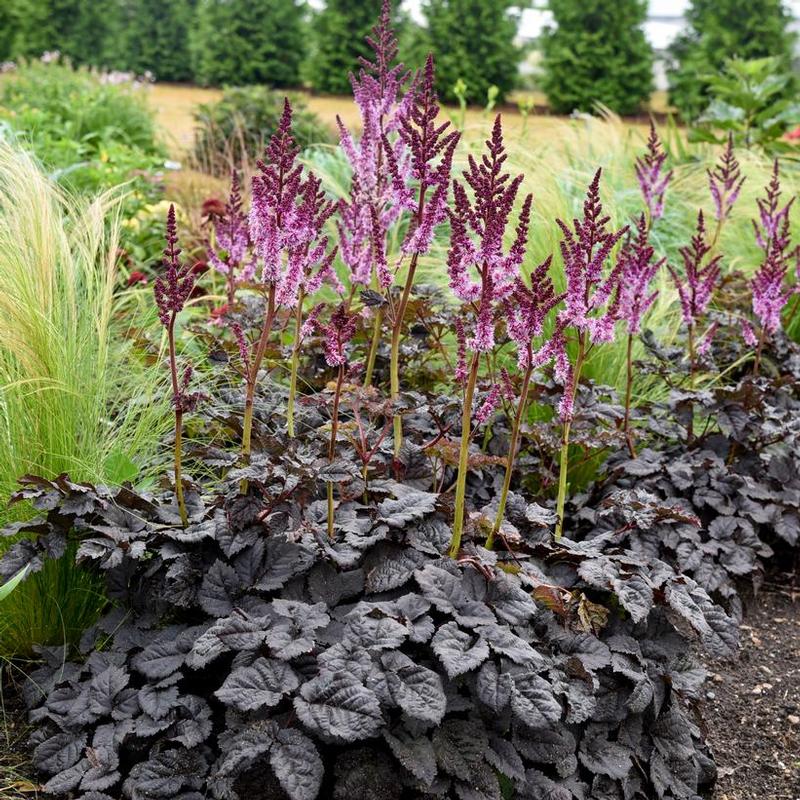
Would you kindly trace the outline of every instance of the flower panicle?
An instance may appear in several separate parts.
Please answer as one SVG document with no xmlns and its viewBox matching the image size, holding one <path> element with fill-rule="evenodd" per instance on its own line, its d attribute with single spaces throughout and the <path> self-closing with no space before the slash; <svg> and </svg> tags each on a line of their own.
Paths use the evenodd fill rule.
<svg viewBox="0 0 800 800">
<path fill-rule="evenodd" d="M 174 205 L 170 205 L 167 218 L 165 239 L 166 243 L 162 261 L 165 271 L 163 275 L 156 278 L 154 285 L 154 293 L 160 321 L 165 327 L 171 325 L 174 320 L 174 316 L 181 312 L 191 294 L 195 284 L 195 274 L 190 266 L 181 262 L 180 257 L 182 251 L 178 246 L 178 240 L 176 216 Z"/>
<path fill-rule="evenodd" d="M 248 257 L 251 247 L 251 241 L 247 215 L 244 213 L 239 174 L 237 170 L 232 170 L 230 193 L 221 214 L 214 214 L 213 220 L 216 248 L 206 241 L 206 248 L 210 265 L 223 275 L 238 275 L 239 280 L 252 280 L 255 274 L 256 261 L 253 256 Z"/>
<path fill-rule="evenodd" d="M 689 245 L 680 248 L 680 253 L 684 266 L 683 278 L 674 267 L 668 264 L 668 269 L 678 292 L 684 322 L 688 326 L 695 325 L 708 308 L 714 291 L 720 279 L 722 255 L 716 255 L 704 264 L 706 257 L 713 250 L 707 239 L 704 215 L 699 210 L 696 230 Z"/>
<path fill-rule="evenodd" d="M 301 291 L 309 294 L 319 289 L 323 282 L 329 281 L 338 292 L 344 291 L 332 268 L 336 249 L 328 250 L 330 240 L 322 232 L 338 205 L 327 199 L 320 180 L 296 161 L 298 152 L 292 134 L 292 108 L 287 98 L 280 124 L 266 150 L 267 161 L 258 161 L 259 172 L 253 179 L 249 229 L 256 251 L 262 262 L 261 283 L 274 287 L 276 303 L 290 309 L 297 305 Z"/>
<path fill-rule="evenodd" d="M 673 169 L 663 172 L 667 154 L 664 150 L 653 121 L 651 120 L 646 152 L 643 156 L 637 157 L 635 165 L 635 173 L 652 222 L 663 216 L 665 193 L 674 175 Z"/>
<path fill-rule="evenodd" d="M 591 341 L 607 341 L 619 317 L 619 296 L 618 287 L 622 277 L 622 264 L 620 258 L 609 272 L 607 268 L 613 249 L 629 230 L 627 225 L 616 231 L 609 228 L 610 217 L 604 213 L 599 193 L 602 171 L 598 169 L 588 189 L 586 199 L 583 205 L 583 219 L 573 219 L 572 228 L 559 219 L 557 223 L 563 234 L 560 250 L 564 265 L 567 287 L 564 309 L 558 315 L 564 328 L 570 327 L 589 334 Z"/>
<path fill-rule="evenodd" d="M 433 56 L 429 55 L 421 72 L 417 75 L 409 92 L 411 98 L 398 117 L 398 135 L 409 155 L 409 176 L 418 182 L 419 200 L 401 250 L 405 255 L 422 254 L 430 248 L 436 227 L 447 220 L 448 193 L 454 153 L 461 134 L 452 128 L 449 121 L 437 124 L 440 108 L 434 84 L 435 68 Z M 391 173 L 396 205 L 409 206 L 408 181 L 403 180 L 396 157 L 389 157 L 386 162 Z"/>
<path fill-rule="evenodd" d="M 629 334 L 638 334 L 641 330 L 641 321 L 658 296 L 658 290 L 650 291 L 650 284 L 659 270 L 666 262 L 666 258 L 654 261 L 654 248 L 649 244 L 648 227 L 645 216 L 643 213 L 638 220 L 636 236 L 630 238 L 623 248 L 620 258 L 622 263 L 622 279 L 619 286 L 620 298 L 620 316 L 626 322 Z"/>
<path fill-rule="evenodd" d="M 738 198 L 745 180 L 741 173 L 740 165 L 734 154 L 733 137 L 731 133 L 717 165 L 712 169 L 707 170 L 710 191 L 714 205 L 715 213 L 715 218 L 719 223 L 728 218 Z"/>
<path fill-rule="evenodd" d="M 463 173 L 464 183 L 453 181 L 454 207 L 448 211 L 451 225 L 451 238 L 447 261 L 450 286 L 455 296 L 464 303 L 476 303 L 477 313 L 474 335 L 467 340 L 467 347 L 476 352 L 487 352 L 494 346 L 497 318 L 504 301 L 512 295 L 520 279 L 519 273 L 526 249 L 532 199 L 529 194 L 525 199 L 517 222 L 514 242 L 508 252 L 504 252 L 503 243 L 523 176 L 512 178 L 502 170 L 507 157 L 503 140 L 501 116 L 497 116 L 481 160 L 470 157 L 467 169 Z M 472 200 L 467 191 L 467 185 L 472 191 Z"/>
<path fill-rule="evenodd" d="M 332 367 L 339 367 L 347 364 L 347 346 L 355 334 L 357 327 L 357 317 L 349 311 L 344 303 L 339 304 L 326 325 L 319 322 L 319 311 L 313 319 L 313 326 L 323 339 L 326 363 Z"/>
</svg>

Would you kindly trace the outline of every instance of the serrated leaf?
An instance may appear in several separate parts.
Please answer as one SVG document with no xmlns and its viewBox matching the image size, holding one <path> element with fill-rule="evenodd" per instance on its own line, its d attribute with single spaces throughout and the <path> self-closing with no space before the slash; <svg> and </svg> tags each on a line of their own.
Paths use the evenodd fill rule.
<svg viewBox="0 0 800 800">
<path fill-rule="evenodd" d="M 288 728 L 279 731 L 269 752 L 270 764 L 281 785 L 291 800 L 317 800 L 324 773 L 324 766 L 317 750 L 312 741 L 300 731 Z"/>
<path fill-rule="evenodd" d="M 294 670 L 281 660 L 262 658 L 257 659 L 251 666 L 238 668 L 230 674 L 215 694 L 223 703 L 240 711 L 252 711 L 265 707 L 272 707 L 278 704 L 284 695 L 293 692 L 299 685 L 299 680 Z"/>
<path fill-rule="evenodd" d="M 299 718 L 307 728 L 325 738 L 344 743 L 365 739 L 375 735 L 384 724 L 377 696 L 370 690 L 346 674 L 338 673 L 331 676 L 320 676 L 304 684 L 293 703 Z"/>
<path fill-rule="evenodd" d="M 489 657 L 489 646 L 482 637 L 474 637 L 458 628 L 455 622 L 449 622 L 440 626 L 433 638 L 431 645 L 433 650 L 443 665 L 449 677 L 453 678 L 478 668 Z"/>
<path fill-rule="evenodd" d="M 441 677 L 431 670 L 414 662 L 402 653 L 395 651 L 383 654 L 381 662 L 386 672 L 387 685 L 393 699 L 407 715 L 413 719 L 438 725 L 444 716 L 447 704 Z"/>
<path fill-rule="evenodd" d="M 486 661 L 481 667 L 476 680 L 476 692 L 479 699 L 493 711 L 498 714 L 506 708 L 510 702 L 513 689 L 513 680 L 510 674 L 500 672 L 494 662 Z"/>
<path fill-rule="evenodd" d="M 553 687 L 543 678 L 533 673 L 529 673 L 514 677 L 514 685 L 511 701 L 512 710 L 517 718 L 526 726 L 533 729 L 546 728 L 560 720 L 563 712 L 561 705 L 556 698 Z"/>
<path fill-rule="evenodd" d="M 425 736 L 414 737 L 403 729 L 397 729 L 391 732 L 384 730 L 383 735 L 392 752 L 403 767 L 425 786 L 430 786 L 436 778 L 437 770 L 435 753 L 431 741 Z"/>
</svg>

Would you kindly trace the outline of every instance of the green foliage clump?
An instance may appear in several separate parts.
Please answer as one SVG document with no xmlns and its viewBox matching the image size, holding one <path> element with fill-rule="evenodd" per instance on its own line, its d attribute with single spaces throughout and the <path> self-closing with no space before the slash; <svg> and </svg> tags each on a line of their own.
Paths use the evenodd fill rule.
<svg viewBox="0 0 800 800">
<path fill-rule="evenodd" d="M 780 59 L 780 72 L 789 72 L 796 35 L 788 29 L 791 17 L 782 0 L 694 0 L 686 14 L 687 28 L 675 41 L 670 49 L 671 64 L 668 71 L 670 86 L 670 101 L 687 120 L 696 119 L 708 105 L 713 76 L 719 72 L 728 58 L 752 59 L 772 56 Z"/>
<path fill-rule="evenodd" d="M 457 102 L 459 98 L 455 88 L 460 79 L 466 86 L 466 97 L 469 102 L 485 105 L 490 86 L 497 86 L 497 102 L 501 102 L 515 86 L 521 52 L 514 42 L 518 27 L 518 15 L 512 12 L 513 3 L 508 0 L 427 0 L 422 7 L 428 24 L 422 35 L 425 48 L 436 55 L 437 89 L 442 99 L 448 102 Z"/>
<path fill-rule="evenodd" d="M 220 101 L 200 105 L 195 112 L 195 159 L 204 171 L 219 175 L 229 175 L 232 167 L 238 167 L 247 159 L 253 159 L 260 156 L 268 139 L 277 129 L 283 109 L 284 94 L 260 86 L 226 88 Z M 300 147 L 334 141 L 332 131 L 312 112 L 307 110 L 301 96 L 293 96 L 293 136 Z"/>
<path fill-rule="evenodd" d="M 611 4 L 606 0 L 551 0 L 550 5 L 556 26 L 545 32 L 543 40 L 544 72 L 542 85 L 552 110 L 558 113 L 569 113 L 575 110 L 591 112 L 599 103 L 620 114 L 635 114 L 650 96 L 653 85 L 653 54 L 642 27 L 647 15 L 647 0 L 620 0 Z"/>
<path fill-rule="evenodd" d="M 300 81 L 300 68 L 306 49 L 302 6 L 295 0 L 200 0 L 197 7 L 192 45 L 195 81 L 207 85 L 236 85 L 265 84 L 273 86 L 297 86 Z"/>
<path fill-rule="evenodd" d="M 33 62 L 22 67 L 0 86 L 0 121 L 12 135 L 30 148 L 45 167 L 64 183 L 75 189 L 92 192 L 118 185 L 128 180 L 134 172 L 151 169 L 163 160 L 164 154 L 156 139 L 155 124 L 141 89 L 136 89 L 129 83 L 118 85 L 109 84 L 85 69 L 76 70 L 63 65 Z"/>
<path fill-rule="evenodd" d="M 732 134 L 735 145 L 747 147 L 759 146 L 772 155 L 794 151 L 797 147 L 782 137 L 800 121 L 800 105 L 784 96 L 793 76 L 782 71 L 779 57 L 745 60 L 733 59 L 727 61 L 721 73 L 712 77 L 709 84 L 712 100 L 690 132 L 690 141 L 722 143 Z"/>
</svg>

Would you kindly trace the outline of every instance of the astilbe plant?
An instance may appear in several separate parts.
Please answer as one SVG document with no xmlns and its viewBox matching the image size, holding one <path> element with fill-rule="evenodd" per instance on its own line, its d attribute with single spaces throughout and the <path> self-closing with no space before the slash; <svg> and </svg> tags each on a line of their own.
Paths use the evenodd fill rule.
<svg viewBox="0 0 800 800">
<path fill-rule="evenodd" d="M 627 226 L 615 231 L 608 228 L 610 217 L 604 213 L 599 195 L 601 174 L 599 169 L 590 184 L 584 204 L 582 219 L 574 219 L 571 228 L 561 220 L 556 220 L 563 234 L 560 249 L 565 271 L 567 288 L 564 308 L 559 311 L 553 338 L 561 341 L 561 353 L 556 360 L 556 375 L 565 385 L 559 408 L 562 428 L 556 513 L 557 517 L 555 536 L 559 539 L 563 530 L 568 470 L 570 432 L 575 402 L 582 371 L 591 350 L 596 344 L 613 341 L 617 322 L 621 314 L 621 295 L 619 288 L 626 263 L 620 258 L 608 269 L 615 247 L 629 230 Z M 566 357 L 566 346 L 570 339 L 576 348 L 574 364 Z"/>
<path fill-rule="evenodd" d="M 217 271 L 225 277 L 227 310 L 231 310 L 235 303 L 237 289 L 240 283 L 252 280 L 255 275 L 256 263 L 252 253 L 247 214 L 244 213 L 239 174 L 234 170 L 231 177 L 231 187 L 229 196 L 220 214 L 215 214 L 213 220 L 214 242 L 208 241 L 206 245 L 208 263 Z"/>
<path fill-rule="evenodd" d="M 730 216 L 732 209 L 740 194 L 745 178 L 741 173 L 740 165 L 734 154 L 733 137 L 731 133 L 717 165 L 713 169 L 707 170 L 709 188 L 714 206 L 714 216 L 717 222 L 716 229 L 711 242 L 712 249 L 716 247 L 723 224 Z"/>
<path fill-rule="evenodd" d="M 794 196 L 785 205 L 781 205 L 781 194 L 779 166 L 777 159 L 774 163 L 771 180 L 765 191 L 765 198 L 758 198 L 759 219 L 753 223 L 757 243 L 763 254 L 760 266 L 750 282 L 753 315 L 758 319 L 760 330 L 758 336 L 747 319 L 742 318 L 742 333 L 747 344 L 756 349 L 753 371 L 756 376 L 759 371 L 765 342 L 780 329 L 782 322 L 782 313 L 791 296 L 791 290 L 785 285 L 790 260 L 798 256 L 798 247 L 792 247 L 789 214 L 794 201 Z"/>
<path fill-rule="evenodd" d="M 486 152 L 479 161 L 470 155 L 468 168 L 463 173 L 464 183 L 453 181 L 454 207 L 450 212 L 451 238 L 448 260 L 450 286 L 455 297 L 472 309 L 474 316 L 472 336 L 458 335 L 462 341 L 459 373 L 466 369 L 461 428 L 461 439 L 455 495 L 455 514 L 450 552 L 454 558 L 459 553 L 465 513 L 465 496 L 474 396 L 482 356 L 492 351 L 495 345 L 495 332 L 504 304 L 519 287 L 519 271 L 525 254 L 531 210 L 532 196 L 526 195 L 519 217 L 514 241 L 507 253 L 504 249 L 503 242 L 523 177 L 518 175 L 512 179 L 503 169 L 507 156 L 504 145 L 500 115 L 495 120 L 490 139 L 486 141 Z M 497 391 L 480 413 L 480 418 L 487 419 L 499 397 Z M 473 199 L 468 195 L 467 186 L 471 189 Z M 468 366 L 464 361 L 468 352 Z"/>
<path fill-rule="evenodd" d="M 392 399 L 397 400 L 400 391 L 399 364 L 401 334 L 412 289 L 419 257 L 431 248 L 436 229 L 447 219 L 447 202 L 453 155 L 461 134 L 450 128 L 450 122 L 438 123 L 439 105 L 435 87 L 435 69 L 433 56 L 429 54 L 422 72 L 416 76 L 407 110 L 399 117 L 399 136 L 408 151 L 411 165 L 410 180 L 406 182 L 388 144 L 384 146 L 396 204 L 412 210 L 408 230 L 401 247 L 402 255 L 409 258 L 405 283 L 399 298 L 389 295 L 392 327 L 390 363 L 390 390 Z M 403 436 L 402 416 L 396 412 L 393 423 L 395 457 L 400 453 Z M 413 183 L 416 189 L 416 198 L 408 186 Z"/>
<path fill-rule="evenodd" d="M 338 233 L 341 258 L 350 272 L 351 294 L 358 287 L 385 294 L 392 284 L 393 276 L 387 261 L 389 232 L 404 212 L 413 206 L 411 192 L 404 189 L 398 193 L 397 188 L 407 184 L 411 165 L 404 140 L 398 134 L 400 120 L 407 114 L 414 95 L 403 91 L 410 74 L 396 59 L 398 47 L 391 23 L 391 0 L 384 0 L 380 19 L 367 41 L 374 53 L 373 60 L 362 59 L 359 74 L 350 76 L 354 99 L 360 112 L 362 133 L 358 141 L 337 116 L 341 147 L 353 171 L 350 196 L 339 204 Z M 372 337 L 366 366 L 365 385 L 371 385 L 383 319 L 383 302 L 375 304 Z"/>
<path fill-rule="evenodd" d="M 305 297 L 314 294 L 326 280 L 343 291 L 332 265 L 337 249 L 329 249 L 329 238 L 322 233 L 326 223 L 335 211 L 335 204 L 326 198 L 319 179 L 297 162 L 298 149 L 292 135 L 292 110 L 287 98 L 278 129 L 271 139 L 266 150 L 266 160 L 258 162 L 259 171 L 252 180 L 252 202 L 249 217 L 250 235 L 262 267 L 260 286 L 266 298 L 264 318 L 257 345 L 251 357 L 246 379 L 246 393 L 243 429 L 242 452 L 246 460 L 250 456 L 254 398 L 258 377 L 271 334 L 276 311 L 280 307 L 294 311 L 296 324 L 291 373 L 289 403 L 287 407 L 287 428 L 292 436 L 303 304 Z"/>
<path fill-rule="evenodd" d="M 176 321 L 191 294 L 195 284 L 195 276 L 191 267 L 180 261 L 181 250 L 178 246 L 177 224 L 174 205 L 170 205 L 166 226 L 166 246 L 163 252 L 164 274 L 157 277 L 154 283 L 154 293 L 159 319 L 166 331 L 173 406 L 175 419 L 174 436 L 174 472 L 176 500 L 182 525 L 186 527 L 188 520 L 184 495 L 182 468 L 182 448 L 183 414 L 193 408 L 198 398 L 196 394 L 189 392 L 189 386 L 192 376 L 192 366 L 187 364 L 181 372 L 178 363 L 175 336 Z"/>
</svg>

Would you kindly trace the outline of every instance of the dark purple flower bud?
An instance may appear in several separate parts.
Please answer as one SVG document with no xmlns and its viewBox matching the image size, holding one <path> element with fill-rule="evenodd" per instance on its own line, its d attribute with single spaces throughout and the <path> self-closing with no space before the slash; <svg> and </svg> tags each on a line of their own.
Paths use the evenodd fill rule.
<svg viewBox="0 0 800 800">
<path fill-rule="evenodd" d="M 752 326 L 748 320 L 743 317 L 740 321 L 740 325 L 743 339 L 748 346 L 755 348 L 758 344 L 758 338 Z"/>
<path fill-rule="evenodd" d="M 733 145 L 733 135 L 729 134 L 728 141 L 718 163 L 713 170 L 707 170 L 710 190 L 715 209 L 715 218 L 719 221 L 727 219 L 738 197 L 745 179 L 741 174 L 740 166 L 734 154 Z"/>
<path fill-rule="evenodd" d="M 345 304 L 340 304 L 334 312 L 328 324 L 324 325 L 316 321 L 315 326 L 323 341 L 326 361 L 329 366 L 340 366 L 347 363 L 346 347 L 356 332 L 356 316 L 348 312 Z"/>
<path fill-rule="evenodd" d="M 164 256 L 162 263 L 165 268 L 164 274 L 156 278 L 154 285 L 154 293 L 160 321 L 165 326 L 169 325 L 173 316 L 181 312 L 194 287 L 195 277 L 191 267 L 180 262 L 181 249 L 177 246 L 178 241 L 176 217 L 174 205 L 170 205 L 167 218 L 166 229 L 166 239 L 167 245 L 163 252 Z"/>
<path fill-rule="evenodd" d="M 456 317 L 455 324 L 457 343 L 457 356 L 455 372 L 454 376 L 457 383 L 461 384 L 465 383 L 467 379 L 468 371 L 466 356 L 466 337 L 462 317 Z"/>
<path fill-rule="evenodd" d="M 485 424 L 494 413 L 500 404 L 501 396 L 501 385 L 495 384 L 491 389 L 484 401 L 475 413 L 474 418 L 475 425 L 480 425 Z"/>
<path fill-rule="evenodd" d="M 651 121 L 646 154 L 636 159 L 635 170 L 637 178 L 641 191 L 649 212 L 651 222 L 660 218 L 663 214 L 665 192 L 673 176 L 673 170 L 664 173 L 663 169 L 667 156 L 663 150 L 654 123 Z"/>
<path fill-rule="evenodd" d="M 231 329 L 238 346 L 240 358 L 245 369 L 249 368 L 250 356 L 250 348 L 241 326 L 238 322 L 231 323 Z"/>
</svg>

